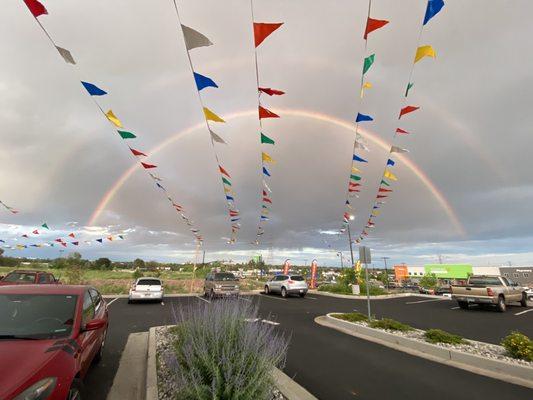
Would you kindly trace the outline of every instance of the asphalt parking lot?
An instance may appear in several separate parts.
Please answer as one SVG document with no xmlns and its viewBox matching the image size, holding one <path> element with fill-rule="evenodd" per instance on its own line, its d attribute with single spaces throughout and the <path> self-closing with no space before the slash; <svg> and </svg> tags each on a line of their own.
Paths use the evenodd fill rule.
<svg viewBox="0 0 533 400">
<path fill-rule="evenodd" d="M 259 307 L 260 316 L 292 338 L 285 372 L 320 399 L 444 399 L 452 396 L 456 399 L 529 399 L 533 397 L 533 391 L 523 387 L 510 384 L 423 359 L 338 332 L 316 324 L 313 318 L 331 312 L 366 311 L 366 302 L 362 300 L 342 299 L 310 293 L 305 299 L 295 297 L 286 299 L 276 296 L 259 295 L 246 297 L 244 301 L 251 301 Z M 526 309 L 511 306 L 505 314 L 488 309 L 457 310 L 455 302 L 421 297 L 406 297 L 386 300 L 372 300 L 372 313 L 378 317 L 390 317 L 420 328 L 441 328 L 471 339 L 498 343 L 500 339 L 512 330 L 519 330 L 533 337 L 533 312 L 518 314 Z M 163 305 L 156 303 L 128 304 L 126 299 L 108 300 L 110 312 L 110 325 L 105 353 L 101 363 L 90 370 L 85 381 L 84 395 L 86 399 L 105 399 L 113 381 L 129 333 L 146 331 L 153 326 L 172 324 L 172 307 L 179 308 L 188 304 L 203 303 L 204 299 L 193 297 L 166 298 Z"/>
</svg>

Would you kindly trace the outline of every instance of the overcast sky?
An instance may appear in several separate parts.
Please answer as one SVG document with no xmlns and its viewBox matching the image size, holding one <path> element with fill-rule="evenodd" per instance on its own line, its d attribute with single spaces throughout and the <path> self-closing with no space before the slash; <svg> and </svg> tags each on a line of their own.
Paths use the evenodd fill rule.
<svg viewBox="0 0 533 400">
<path fill-rule="evenodd" d="M 255 238 L 261 203 L 260 146 L 250 1 L 178 0 L 182 22 L 206 35 L 215 45 L 190 51 L 196 71 L 213 79 L 220 88 L 201 91 L 205 104 L 228 122 L 214 127 L 229 145 L 216 145 L 222 164 L 230 172 L 243 225 L 235 245 L 225 244 L 231 230 L 216 164 L 171 0 L 43 0 L 49 14 L 38 18 L 60 47 L 70 49 L 78 65 L 65 64 L 20 0 L 4 2 L 0 16 L 0 200 L 21 211 L 15 216 L 0 208 L 0 237 L 9 244 L 32 243 L 75 232 L 83 240 L 126 231 L 126 241 L 79 247 L 85 257 L 107 256 L 116 260 L 137 258 L 180 261 L 192 260 L 195 247 L 191 234 L 150 179 L 138 168 L 128 177 L 98 213 L 100 203 L 135 161 L 78 81 L 92 82 L 110 94 L 99 99 L 106 110 L 111 107 L 127 128 L 139 136 L 131 146 L 148 153 L 165 141 L 169 142 L 146 160 L 157 165 L 165 187 L 185 208 L 205 237 L 206 258 L 243 261 L 260 252 L 270 263 L 290 258 L 298 264 L 317 258 L 320 265 L 340 265 L 336 251 L 349 255 L 347 235 L 332 234 L 341 227 L 357 111 L 374 116 L 375 121 L 364 125 L 370 153 L 363 153 L 370 163 L 363 166 L 362 196 L 352 200 L 356 220 L 350 225 L 355 237 L 366 221 L 388 153 L 377 141 L 391 142 L 427 0 L 372 0 L 372 18 L 391 20 L 386 27 L 369 35 L 368 52 L 376 54 L 376 61 L 366 78 L 374 85 L 360 103 L 358 89 L 364 53 L 363 33 L 368 3 L 362 0 L 254 0 L 256 21 L 286 23 L 257 49 L 261 85 L 284 90 L 287 95 L 264 99 L 264 105 L 282 117 L 264 121 L 264 133 L 277 141 L 268 151 L 277 162 L 271 169 L 272 211 L 260 246 L 250 244 Z M 402 120 L 402 127 L 413 133 L 399 142 L 410 151 L 394 170 L 399 179 L 367 242 L 376 257 L 390 256 L 390 263 L 422 264 L 436 261 L 440 253 L 444 262 L 470 262 L 476 265 L 533 263 L 533 176 L 530 165 L 533 83 L 533 55 L 527 50 L 531 46 L 533 1 L 446 0 L 446 7 L 425 27 L 420 45 L 432 44 L 438 57 L 417 62 L 409 103 L 422 108 Z M 56 247 L 20 251 L 6 250 L 6 254 L 56 257 Z M 19 237 L 46 222 L 53 229 L 47 234 L 27 240 Z"/>
</svg>

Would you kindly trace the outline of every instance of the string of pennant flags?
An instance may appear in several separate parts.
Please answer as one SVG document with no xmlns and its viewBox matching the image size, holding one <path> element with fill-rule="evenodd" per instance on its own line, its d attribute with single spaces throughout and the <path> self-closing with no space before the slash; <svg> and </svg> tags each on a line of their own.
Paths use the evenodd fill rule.
<svg viewBox="0 0 533 400">
<path fill-rule="evenodd" d="M 398 176 L 392 171 L 398 161 L 394 155 L 409 152 L 406 148 L 401 147 L 397 142 L 403 138 L 408 136 L 412 133 L 398 126 L 397 126 L 393 134 L 393 138 L 392 143 L 384 169 L 372 207 L 369 217 L 364 226 L 360 234 L 354 241 L 359 243 L 369 236 L 369 230 L 375 227 L 375 219 L 380 215 L 381 207 L 385 204 L 386 200 L 393 191 L 393 183 L 398 181 Z M 434 49 L 431 45 L 420 45 L 424 29 L 429 21 L 440 12 L 444 5 L 444 0 L 428 0 L 428 1 L 416 48 L 414 59 L 409 74 L 402 101 L 403 103 L 399 112 L 398 119 L 398 124 L 405 115 L 412 113 L 420 109 L 420 107 L 408 104 L 408 97 L 414 85 L 413 76 L 416 64 L 423 59 L 427 57 L 432 58 L 436 58 L 436 53 Z"/>
<path fill-rule="evenodd" d="M 231 235 L 228 244 L 234 244 L 237 238 L 238 232 L 241 226 L 240 222 L 240 213 L 236 206 L 235 199 L 236 195 L 232 184 L 231 177 L 226 168 L 222 166 L 218 152 L 215 143 L 222 144 L 227 144 L 225 140 L 212 130 L 211 123 L 225 123 L 225 120 L 205 106 L 201 91 L 209 87 L 218 88 L 214 80 L 195 71 L 190 52 L 191 50 L 202 47 L 209 47 L 213 44 L 206 36 L 194 29 L 182 24 L 176 0 L 172 0 L 174 5 L 177 18 L 182 30 L 188 59 L 191 71 L 195 80 L 199 101 L 203 111 L 207 130 L 209 132 L 213 151 L 217 164 L 222 184 L 223 191 L 231 225 Z"/>
<path fill-rule="evenodd" d="M 125 129 L 123 123 L 117 116 L 112 109 L 105 111 L 96 99 L 102 96 L 106 96 L 108 93 L 93 83 L 82 81 L 80 82 L 99 110 L 105 117 L 116 131 L 136 161 L 139 162 L 143 169 L 154 183 L 156 187 L 164 193 L 165 197 L 175 211 L 187 225 L 197 243 L 203 243 L 203 238 L 199 230 L 191 219 L 187 215 L 182 205 L 175 201 L 163 185 L 163 179 L 153 172 L 158 166 L 147 162 L 145 158 L 149 156 L 143 152 L 131 146 L 126 141 L 130 142 L 137 139 L 137 134 Z M 71 65 L 78 65 L 70 51 L 57 45 L 56 42 L 42 24 L 38 17 L 49 14 L 47 10 L 43 4 L 37 0 L 23 0 L 39 26 L 65 62 Z M 63 247 L 65 242 L 59 242 Z"/>
<path fill-rule="evenodd" d="M 13 214 L 18 214 L 19 212 L 18 210 L 8 205 L 2 201 L 0 199 L 0 205 L 3 207 L 8 211 Z"/>
<path fill-rule="evenodd" d="M 258 244 L 261 237 L 265 233 L 263 225 L 268 221 L 272 203 L 271 195 L 272 191 L 267 181 L 271 179 L 270 165 L 276 162 L 267 151 L 269 146 L 275 146 L 275 140 L 265 134 L 263 127 L 263 119 L 272 118 L 280 118 L 280 116 L 269 110 L 262 105 L 261 96 L 265 94 L 271 97 L 283 95 L 286 93 L 280 90 L 261 86 L 257 52 L 257 48 L 262 44 L 264 40 L 283 25 L 283 23 L 273 23 L 255 22 L 253 0 L 251 0 L 251 12 L 254 40 L 254 52 L 256 79 L 257 87 L 259 130 L 261 149 L 261 172 L 262 176 L 261 199 L 261 208 L 256 236 L 254 244 Z"/>
</svg>

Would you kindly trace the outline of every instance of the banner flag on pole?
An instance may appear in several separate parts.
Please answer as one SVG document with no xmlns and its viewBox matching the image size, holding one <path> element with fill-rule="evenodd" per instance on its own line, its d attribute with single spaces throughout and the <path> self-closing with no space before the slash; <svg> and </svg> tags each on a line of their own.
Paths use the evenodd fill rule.
<svg viewBox="0 0 533 400">
<path fill-rule="evenodd" d="M 373 118 L 371 116 L 358 113 L 356 119 L 356 123 L 367 121 L 373 121 Z"/>
<path fill-rule="evenodd" d="M 45 8 L 43 4 L 36 0 L 24 0 L 25 3 L 28 8 L 32 14 L 35 18 L 39 17 L 41 15 L 47 15 L 48 13 L 47 9 Z"/>
<path fill-rule="evenodd" d="M 372 88 L 372 84 L 370 82 L 366 82 L 362 85 L 360 95 L 361 100 L 364 96 L 364 92 L 366 88 L 367 89 Z"/>
<path fill-rule="evenodd" d="M 270 96 L 277 95 L 282 95 L 286 93 L 282 91 L 270 88 L 263 88 L 259 87 L 258 90 Z"/>
<path fill-rule="evenodd" d="M 141 165 L 146 169 L 158 168 L 156 167 L 158 166 L 150 164 L 142 162 L 141 161 Z"/>
<path fill-rule="evenodd" d="M 428 2 L 424 19 L 423 24 L 424 25 L 426 25 L 429 21 L 431 19 L 437 14 L 439 13 L 445 4 L 443 0 L 428 0 Z"/>
<path fill-rule="evenodd" d="M 56 48 L 59 53 L 66 63 L 72 64 L 75 65 L 76 63 L 72 55 L 69 50 L 56 46 Z"/>
<path fill-rule="evenodd" d="M 394 166 L 395 164 L 394 160 L 390 159 L 388 159 L 387 162 L 387 164 L 385 165 L 390 166 Z"/>
<path fill-rule="evenodd" d="M 271 176 L 267 169 L 265 169 L 267 168 L 263 166 L 263 174 L 267 176 L 271 177 Z"/>
<path fill-rule="evenodd" d="M 223 144 L 227 144 L 220 136 L 210 129 L 209 130 L 210 134 L 213 141 L 219 143 Z"/>
<path fill-rule="evenodd" d="M 390 186 L 390 184 L 384 180 L 382 179 L 380 183 L 380 185 Z"/>
<path fill-rule="evenodd" d="M 428 45 L 418 47 L 415 57 L 414 62 L 415 63 L 419 61 L 423 58 L 426 57 L 430 57 L 434 58 L 436 57 L 436 53 L 432 46 Z"/>
<path fill-rule="evenodd" d="M 87 82 L 81 81 L 82 84 L 87 91 L 91 96 L 100 96 L 105 95 L 108 93 L 95 85 L 91 83 Z"/>
<path fill-rule="evenodd" d="M 224 176 L 225 174 L 228 178 L 232 178 L 231 177 L 227 171 L 221 166 L 219 164 L 219 170 Z"/>
<path fill-rule="evenodd" d="M 225 121 L 221 118 L 206 107 L 203 108 L 203 109 L 205 117 L 208 120 L 216 122 L 220 122 L 224 123 Z"/>
<path fill-rule="evenodd" d="M 129 146 L 130 150 L 134 156 L 147 156 L 146 154 L 142 152 L 137 150 L 130 147 Z"/>
<path fill-rule="evenodd" d="M 400 128 L 397 128 L 396 131 L 397 134 L 409 134 L 409 132 L 404 130 Z"/>
<path fill-rule="evenodd" d="M 111 109 L 105 114 L 109 121 L 114 124 L 117 128 L 122 128 L 123 126 L 121 122 L 115 115 Z M 119 132 L 120 134 L 120 131 Z"/>
<path fill-rule="evenodd" d="M 268 118 L 280 118 L 279 115 L 278 115 L 263 107 L 259 105 L 258 109 L 259 115 L 259 119 Z"/>
<path fill-rule="evenodd" d="M 402 108 L 399 115 L 399 119 L 404 115 L 415 111 L 419 109 L 421 107 L 411 106 L 407 106 L 403 108 Z"/>
<path fill-rule="evenodd" d="M 254 39 L 256 48 L 271 34 L 276 30 L 284 24 L 282 23 L 257 23 L 253 22 L 254 34 Z"/>
<path fill-rule="evenodd" d="M 212 79 L 195 72 L 193 72 L 194 77 L 195 81 L 198 91 L 200 91 L 205 88 L 207 87 L 211 87 L 218 88 L 218 86 Z"/>
<path fill-rule="evenodd" d="M 136 138 L 136 135 L 130 132 L 125 131 L 117 130 L 122 139 L 132 139 Z"/>
<path fill-rule="evenodd" d="M 364 75 L 370 68 L 374 62 L 375 58 L 375 54 L 372 54 L 364 59 L 363 74 Z"/>
<path fill-rule="evenodd" d="M 232 186 L 231 182 L 229 180 L 224 177 L 222 177 L 222 179 L 223 183 L 229 186 Z"/>
<path fill-rule="evenodd" d="M 353 157 L 353 161 L 362 162 L 363 162 L 367 163 L 368 161 L 354 154 Z"/>
<path fill-rule="evenodd" d="M 386 169 L 383 176 L 388 179 L 395 181 L 397 181 L 397 178 L 392 172 L 387 169 Z"/>
<path fill-rule="evenodd" d="M 213 44 L 206 36 L 199 32 L 187 26 L 181 24 L 182 29 L 187 50 L 191 50 L 195 48 L 202 47 L 210 46 Z"/>
<path fill-rule="evenodd" d="M 368 17 L 366 26 L 363 38 L 366 40 L 369 33 L 381 28 L 390 22 L 386 20 L 379 20 Z"/>
<path fill-rule="evenodd" d="M 361 177 L 353 174 L 351 176 L 350 174 L 350 179 L 357 181 L 360 181 L 361 179 Z"/>
<path fill-rule="evenodd" d="M 262 161 L 265 162 L 271 163 L 275 163 L 275 161 L 271 158 L 272 157 L 265 152 L 262 152 Z"/>
<path fill-rule="evenodd" d="M 264 144 L 270 144 L 274 145 L 275 143 L 276 142 L 262 133 L 261 134 L 261 143 Z"/>
</svg>

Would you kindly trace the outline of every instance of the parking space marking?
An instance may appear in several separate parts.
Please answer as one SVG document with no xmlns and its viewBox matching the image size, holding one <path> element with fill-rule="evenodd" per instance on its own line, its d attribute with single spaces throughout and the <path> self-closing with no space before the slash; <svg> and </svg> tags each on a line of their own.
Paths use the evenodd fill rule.
<svg viewBox="0 0 533 400">
<path fill-rule="evenodd" d="M 164 302 L 162 300 L 160 304 L 162 305 L 160 306 L 164 306 Z"/>
<path fill-rule="evenodd" d="M 533 311 L 533 308 L 530 309 L 513 314 L 516 316 L 521 315 L 527 313 L 531 311 Z"/>
<path fill-rule="evenodd" d="M 268 320 L 263 319 L 261 322 L 273 325 L 275 326 L 280 325 L 280 323 Z"/>
<path fill-rule="evenodd" d="M 305 296 L 305 298 L 312 299 L 313 300 L 317 300 L 317 298 L 309 296 Z"/>
<path fill-rule="evenodd" d="M 455 307 L 449 308 L 452 310 L 458 309 L 461 307 L 457 306 Z"/>
<path fill-rule="evenodd" d="M 260 294 L 262 295 L 262 297 L 273 299 L 285 301 L 287 300 L 281 297 L 276 297 L 264 294 Z"/>
<path fill-rule="evenodd" d="M 107 306 L 109 306 L 115 301 L 119 299 L 118 297 L 116 298 L 115 298 L 109 302 L 108 301 Z"/>
<path fill-rule="evenodd" d="M 244 301 L 251 302 L 252 302 L 252 300 L 244 297 L 239 297 L 239 299 Z"/>
<path fill-rule="evenodd" d="M 428 300 L 423 300 L 411 302 L 407 302 L 404 304 L 416 304 L 430 302 L 442 301 L 444 299 L 430 299 Z"/>
<path fill-rule="evenodd" d="M 205 301 L 203 302 L 211 303 L 211 302 L 199 296 L 194 296 L 200 300 Z"/>
</svg>

